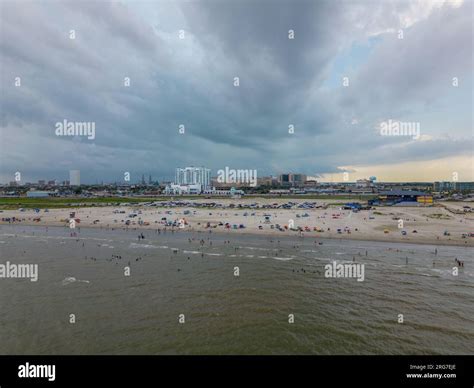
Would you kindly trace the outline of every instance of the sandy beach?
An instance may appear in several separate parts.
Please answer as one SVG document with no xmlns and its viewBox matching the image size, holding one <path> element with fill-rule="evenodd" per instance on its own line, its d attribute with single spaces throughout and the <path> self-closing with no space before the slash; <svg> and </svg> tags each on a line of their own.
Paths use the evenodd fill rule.
<svg viewBox="0 0 474 388">
<path fill-rule="evenodd" d="M 277 199 L 245 198 L 237 201 L 232 199 L 220 199 L 214 202 L 222 207 L 210 208 L 189 206 L 159 207 L 141 205 L 131 206 L 86 207 L 35 211 L 31 209 L 5 210 L 0 213 L 1 225 L 9 224 L 15 216 L 15 224 L 69 227 L 70 213 L 75 211 L 76 227 L 115 228 L 126 228 L 140 230 L 155 229 L 181 230 L 210 233 L 243 233 L 282 236 L 303 236 L 313 238 L 329 238 L 448 245 L 474 246 L 474 237 L 469 237 L 469 233 L 474 232 L 474 214 L 470 212 L 462 212 L 464 202 L 445 203 L 441 206 L 425 207 L 382 207 L 356 212 L 345 210 L 329 201 L 319 202 L 310 202 L 318 208 L 298 208 L 306 201 L 293 199 L 291 208 L 261 208 L 263 206 L 288 204 L 289 200 Z M 189 201 L 196 204 L 211 202 L 203 198 Z M 238 208 L 252 204 L 260 208 Z M 181 227 L 171 225 L 177 225 L 181 219 Z M 402 228 L 399 220 L 403 220 Z"/>
</svg>

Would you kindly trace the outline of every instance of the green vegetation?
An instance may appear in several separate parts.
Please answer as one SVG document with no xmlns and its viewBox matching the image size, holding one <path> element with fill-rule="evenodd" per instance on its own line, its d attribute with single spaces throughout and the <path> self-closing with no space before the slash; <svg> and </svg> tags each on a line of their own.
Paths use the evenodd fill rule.
<svg viewBox="0 0 474 388">
<path fill-rule="evenodd" d="M 158 201 L 182 200 L 206 198 L 202 196 L 191 195 L 187 196 L 183 195 L 184 196 L 170 196 L 148 197 L 117 197 L 73 198 L 53 197 L 43 198 L 11 197 L 0 197 L 0 209 L 7 210 L 7 209 L 30 208 L 36 208 L 45 209 L 86 207 L 103 206 L 117 206 L 122 203 L 135 204 Z M 227 197 L 212 197 L 212 200 L 222 199 Z"/>
<path fill-rule="evenodd" d="M 112 197 L 86 198 L 56 198 L 52 197 L 48 198 L 30 198 L 22 197 L 20 198 L 0 198 L 0 209 L 36 208 L 46 209 L 47 208 L 62 208 L 86 206 L 98 206 L 117 205 L 121 203 L 137 203 L 154 201 L 159 200 L 166 200 L 163 198 L 134 198 Z"/>
</svg>

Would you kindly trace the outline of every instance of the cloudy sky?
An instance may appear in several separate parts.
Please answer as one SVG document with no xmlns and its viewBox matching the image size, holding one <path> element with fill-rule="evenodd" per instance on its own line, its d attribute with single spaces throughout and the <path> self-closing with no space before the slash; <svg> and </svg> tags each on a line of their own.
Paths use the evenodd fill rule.
<svg viewBox="0 0 474 388">
<path fill-rule="evenodd" d="M 221 167 L 257 169 L 259 176 L 299 171 L 324 181 L 342 181 L 342 172 L 348 172 L 350 181 L 375 175 L 379 181 L 417 181 L 450 180 L 456 172 L 460 181 L 473 181 L 473 1 L 256 1 L 54 1 L 0 1 L 1 114 L 0 119 L 0 182 L 12 181 L 17 170 L 25 181 L 44 179 L 68 179 L 68 170 L 80 168 L 82 182 L 121 181 L 125 172 L 131 172 L 133 182 L 150 174 L 156 179 L 173 179 L 175 166 L 209 166 L 214 176 Z M 62 121 L 95 123 L 95 139 L 79 136 L 56 136 L 55 124 Z M 419 126 L 419 136 L 382 136 L 379 125 L 390 120 Z"/>
</svg>

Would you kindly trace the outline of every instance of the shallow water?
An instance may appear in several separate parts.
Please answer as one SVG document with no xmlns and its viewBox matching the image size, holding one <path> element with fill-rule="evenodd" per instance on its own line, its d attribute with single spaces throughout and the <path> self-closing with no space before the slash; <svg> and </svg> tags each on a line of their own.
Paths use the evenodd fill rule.
<svg viewBox="0 0 474 388">
<path fill-rule="evenodd" d="M 144 231 L 145 240 L 137 239 L 139 232 L 131 230 L 79 229 L 76 237 L 70 237 L 70 228 L 0 226 L 0 263 L 38 263 L 40 277 L 36 283 L 25 279 L 0 279 L 0 354 L 474 354 L 474 262 L 471 251 L 467 247 L 439 246 L 290 237 L 253 236 L 236 234 L 180 233 Z M 333 261 L 365 263 L 365 280 L 324 277 L 324 265 Z M 458 276 L 453 276 L 454 257 L 466 262 Z M 131 276 L 124 276 L 124 269 L 130 262 Z M 75 314 L 76 323 L 69 323 L 70 314 Z M 179 314 L 184 314 L 185 323 L 178 323 Z M 239 267 L 240 276 L 234 276 L 234 267 Z M 403 314 L 404 322 L 398 323 L 398 314 Z M 289 323 L 289 314 L 294 314 L 294 323 Z"/>
</svg>

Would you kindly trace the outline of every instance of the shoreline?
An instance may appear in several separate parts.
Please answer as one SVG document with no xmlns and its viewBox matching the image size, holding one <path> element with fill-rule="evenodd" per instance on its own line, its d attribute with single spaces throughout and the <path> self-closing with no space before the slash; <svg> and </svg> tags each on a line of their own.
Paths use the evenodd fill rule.
<svg viewBox="0 0 474 388">
<path fill-rule="evenodd" d="M 467 239 L 463 240 L 465 244 L 460 243 L 460 241 L 456 240 L 418 239 L 402 239 L 384 238 L 384 236 L 373 236 L 350 234 L 332 234 L 313 232 L 303 232 L 303 235 L 296 232 L 285 232 L 281 233 L 268 230 L 261 231 L 261 230 L 252 231 L 240 230 L 230 230 L 214 229 L 210 234 L 208 229 L 196 229 L 192 228 L 180 230 L 179 228 L 146 226 L 137 226 L 135 225 L 126 227 L 120 226 L 113 226 L 95 225 L 91 224 L 79 226 L 78 229 L 94 230 L 96 229 L 108 231 L 114 231 L 119 230 L 124 232 L 129 231 L 156 231 L 159 229 L 163 234 L 170 233 L 183 233 L 187 235 L 197 233 L 201 235 L 230 235 L 237 236 L 241 235 L 259 237 L 257 236 L 287 239 L 293 239 L 298 238 L 303 239 L 326 240 L 336 241 L 343 240 L 384 243 L 405 244 L 435 246 L 474 247 L 474 242 Z M 35 222 L 7 223 L 0 221 L 0 227 L 5 226 L 19 227 L 24 226 L 39 228 L 61 228 L 73 232 L 65 224 L 57 223 L 39 224 Z M 70 236 L 73 238 L 82 238 L 79 236 Z"/>
<path fill-rule="evenodd" d="M 260 199 L 256 201 L 247 199 L 235 200 L 230 199 L 217 201 L 214 207 L 203 207 L 206 201 L 202 199 L 191 203 L 166 207 L 139 205 L 124 205 L 100 207 L 86 207 L 54 209 L 20 209 L 0 211 L 0 225 L 21 225 L 51 227 L 70 227 L 71 215 L 73 215 L 75 227 L 80 228 L 124 229 L 140 231 L 152 230 L 183 231 L 206 234 L 211 233 L 234 235 L 241 234 L 279 238 L 284 237 L 342 240 L 371 241 L 447 246 L 474 247 L 474 226 L 474 212 L 462 212 L 462 204 L 449 204 L 451 208 L 434 206 L 430 207 L 377 207 L 370 210 L 353 211 L 344 209 L 328 201 L 309 204 L 307 201 L 299 200 L 292 201 L 269 199 Z"/>
</svg>

